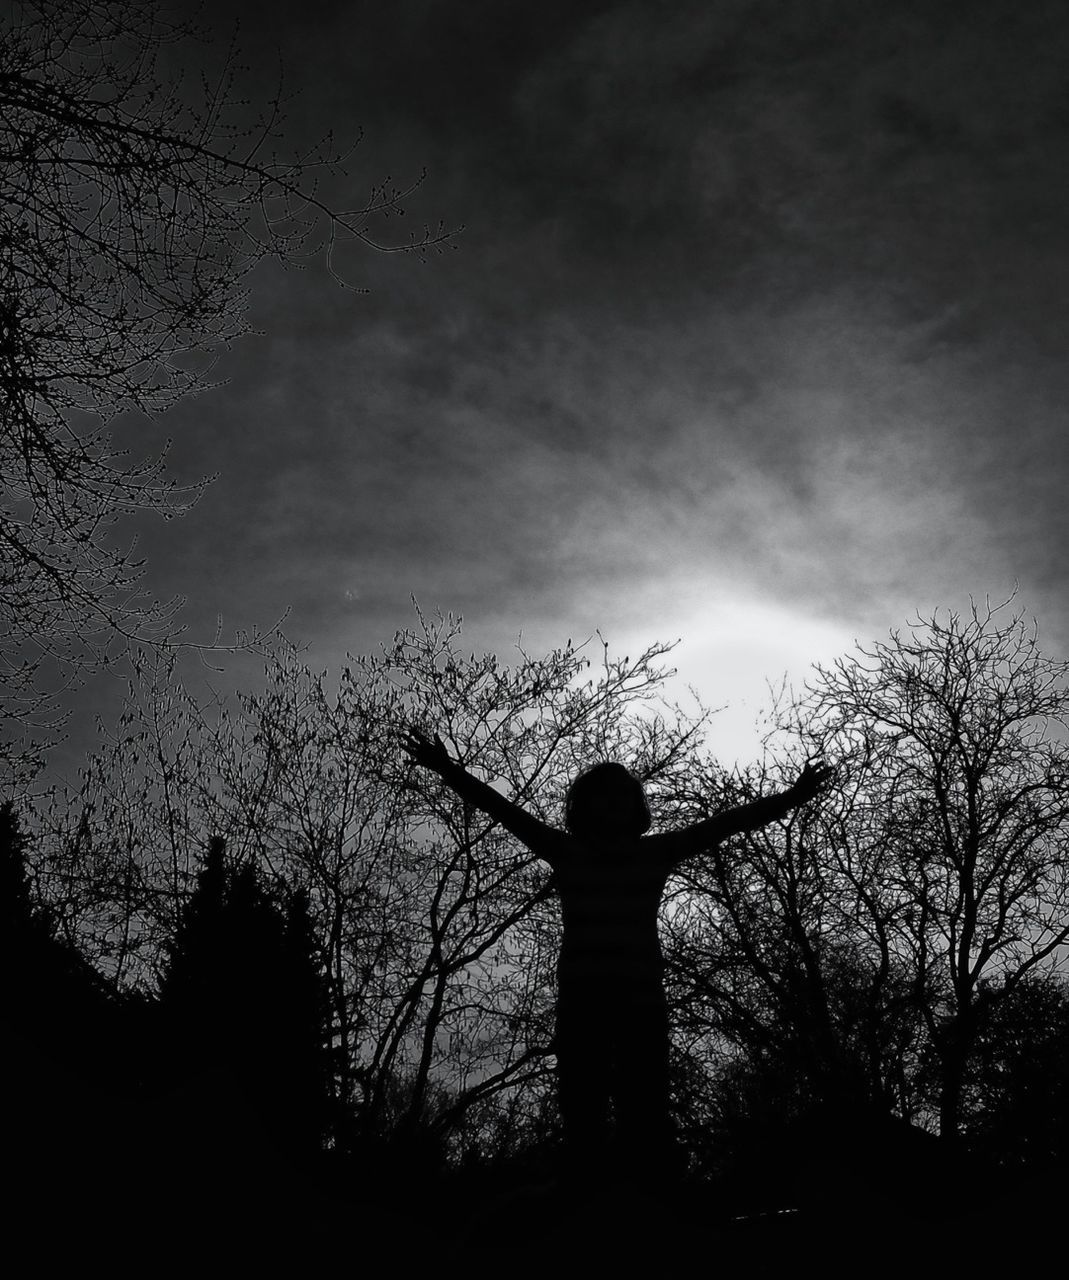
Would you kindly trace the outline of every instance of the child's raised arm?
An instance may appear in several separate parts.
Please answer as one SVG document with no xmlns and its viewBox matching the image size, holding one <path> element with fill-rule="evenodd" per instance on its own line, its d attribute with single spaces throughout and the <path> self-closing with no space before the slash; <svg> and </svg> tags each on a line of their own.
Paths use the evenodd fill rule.
<svg viewBox="0 0 1069 1280">
<path fill-rule="evenodd" d="M 566 837 L 505 797 L 486 783 L 476 778 L 450 757 L 448 751 L 438 735 L 432 741 L 414 727 L 403 744 L 405 750 L 414 762 L 439 774 L 443 781 L 463 799 L 481 810 L 512 833 L 540 857 L 552 862 L 554 853 Z"/>
<path fill-rule="evenodd" d="M 830 767 L 808 763 L 793 785 L 782 792 L 728 809 L 708 819 L 679 830 L 647 838 L 656 843 L 658 851 L 674 861 L 705 852 L 731 836 L 756 829 L 783 817 L 793 809 L 813 799 L 827 784 L 833 773 Z"/>
</svg>

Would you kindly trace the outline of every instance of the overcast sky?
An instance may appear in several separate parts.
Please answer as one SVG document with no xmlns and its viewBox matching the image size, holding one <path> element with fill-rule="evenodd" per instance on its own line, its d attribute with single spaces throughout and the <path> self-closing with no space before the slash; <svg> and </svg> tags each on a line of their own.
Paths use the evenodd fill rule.
<svg viewBox="0 0 1069 1280">
<path fill-rule="evenodd" d="M 1069 301 L 1069 17 L 1061 1 L 743 0 L 518 5 L 493 1 L 273 4 L 227 0 L 210 8 L 221 41 L 236 17 L 254 94 L 270 94 L 282 55 L 295 146 L 331 128 L 340 142 L 365 131 L 338 203 L 361 199 L 376 179 L 426 177 L 405 222 L 465 225 L 454 250 L 427 259 L 349 252 L 338 265 L 370 295 L 341 291 L 317 262 L 301 273 L 262 269 L 253 281 L 252 316 L 265 335 L 245 341 L 219 365 L 229 383 L 169 413 L 177 473 L 220 476 L 188 519 L 144 530 L 152 588 L 186 594 L 192 633 L 270 623 L 288 607 L 287 633 L 311 644 L 314 665 L 335 668 L 345 651 L 371 649 L 411 620 L 409 598 L 463 614 L 473 646 L 506 652 L 520 631 L 535 650 L 602 630 L 616 648 L 682 636 L 678 665 L 709 701 L 752 713 L 764 682 L 899 627 L 911 614 L 1019 592 L 1050 650 L 1069 648 L 1065 435 Z"/>
</svg>

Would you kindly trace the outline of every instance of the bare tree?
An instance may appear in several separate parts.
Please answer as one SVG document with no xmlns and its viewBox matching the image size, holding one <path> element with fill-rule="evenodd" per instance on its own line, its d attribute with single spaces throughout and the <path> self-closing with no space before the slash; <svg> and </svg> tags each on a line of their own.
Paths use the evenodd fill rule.
<svg viewBox="0 0 1069 1280">
<path fill-rule="evenodd" d="M 857 790 L 850 836 L 855 864 L 876 868 L 869 919 L 880 921 L 874 940 L 888 958 L 907 965 L 939 1064 L 938 1111 L 941 1134 L 958 1133 L 968 1062 L 977 1042 L 979 991 L 989 1003 L 1010 996 L 1025 979 L 1052 966 L 1069 938 L 1069 873 L 1065 853 L 1069 829 L 1069 753 L 1064 734 L 1069 706 L 1069 664 L 1042 653 L 1035 626 L 1007 605 L 972 608 L 968 615 L 933 616 L 819 672 L 803 710 L 811 730 Z"/>
<path fill-rule="evenodd" d="M 508 833 L 470 809 L 433 779 L 416 775 L 401 748 L 404 727 L 419 722 L 440 724 L 457 754 L 495 784 L 551 818 L 579 764 L 606 753 L 626 761 L 660 794 L 671 794 L 674 777 L 699 738 L 704 715 L 657 703 L 665 674 L 659 665 L 665 646 L 617 661 L 602 644 L 597 664 L 571 642 L 541 657 L 520 653 L 515 665 L 463 651 L 458 619 L 420 616 L 380 654 L 353 660 L 333 686 L 284 643 L 270 656 L 265 687 L 231 708 L 199 707 L 151 660 L 118 730 L 88 770 L 81 795 L 60 796 L 37 842 L 41 890 L 95 964 L 121 983 L 155 983 L 161 951 L 180 917 L 208 838 L 219 835 L 235 864 L 254 864 L 271 881 L 303 889 L 328 984 L 339 1096 L 364 1136 L 431 1127 L 439 1136 L 485 1144 L 504 1113 L 542 1114 L 548 1079 L 558 921 L 546 870 Z"/>
<path fill-rule="evenodd" d="M 783 1083 L 782 1097 L 763 1100 L 784 1121 L 817 1109 L 838 1113 L 910 1111 L 910 1100 L 897 1086 L 916 1031 L 903 966 L 879 944 L 882 908 L 873 893 L 872 869 L 860 867 L 852 852 L 849 797 L 837 786 L 833 793 L 758 831 L 734 838 L 697 859 L 677 876 L 666 922 L 668 956 L 679 1038 L 708 1081 L 745 1071 L 762 1075 L 766 1091 L 774 1077 Z M 707 778 L 714 770 L 698 765 L 697 776 L 677 793 L 699 813 L 761 794 L 797 770 L 798 749 L 726 777 L 711 795 Z"/>
<path fill-rule="evenodd" d="M 543 870 L 507 832 L 467 806 L 431 774 L 414 772 L 399 744 L 408 725 L 436 726 L 466 768 L 552 822 L 574 772 L 595 759 L 618 758 L 645 781 L 656 817 L 672 826 L 774 786 L 821 746 L 838 767 L 837 787 L 819 803 L 695 860 L 669 889 L 662 918 L 680 1080 L 693 1092 L 692 1118 L 699 1127 L 715 1112 L 715 1078 L 756 1063 L 797 1111 L 835 1099 L 926 1122 L 933 1112 L 949 1135 L 971 1114 L 970 1072 L 999 1027 L 998 1004 L 1050 969 L 1069 936 L 1069 897 L 1064 852 L 1069 814 L 1064 665 L 1044 656 L 1024 619 L 993 610 L 928 622 L 818 674 L 809 695 L 788 709 L 792 734 L 766 763 L 728 778 L 700 751 L 704 715 L 661 704 L 663 645 L 623 661 L 573 644 L 510 665 L 464 651 L 458 620 L 422 615 L 379 654 L 353 660 L 333 686 L 281 641 L 270 657 L 266 685 L 233 707 L 200 707 L 149 657 L 142 686 L 76 796 L 58 797 L 52 817 L 38 816 L 33 876 L 69 936 L 120 986 L 152 983 L 210 835 L 225 837 L 231 858 L 306 893 L 314 936 L 329 984 L 338 1096 L 374 1137 L 396 1127 L 484 1146 L 512 1131 L 546 1132 L 554 957 L 559 923 Z"/>
<path fill-rule="evenodd" d="M 345 157 L 328 138 L 308 152 L 285 160 L 273 152 L 283 120 L 279 95 L 252 118 L 236 96 L 233 51 L 214 80 L 195 87 L 168 79 L 163 65 L 198 37 L 192 25 L 172 21 L 154 0 L 16 0 L 0 23 L 0 524 L 0 652 L 6 693 L 0 712 L 9 732 L 47 717 L 58 688 L 133 639 L 145 643 L 168 636 L 179 601 L 159 602 L 139 593 L 142 562 L 116 535 L 115 522 L 129 513 L 151 511 L 170 518 L 190 510 L 205 482 L 180 487 L 166 475 L 166 450 L 138 461 L 113 445 L 108 424 L 126 410 L 153 417 L 183 396 L 207 386 L 213 354 L 246 332 L 246 278 L 265 257 L 290 264 L 321 249 L 332 265 L 335 247 L 346 240 L 376 251 L 424 250 L 449 238 L 440 226 L 397 244 L 378 238 L 382 218 L 401 213 L 405 192 L 387 183 L 350 211 L 329 206 L 319 194 L 319 178 L 344 172 Z"/>
</svg>

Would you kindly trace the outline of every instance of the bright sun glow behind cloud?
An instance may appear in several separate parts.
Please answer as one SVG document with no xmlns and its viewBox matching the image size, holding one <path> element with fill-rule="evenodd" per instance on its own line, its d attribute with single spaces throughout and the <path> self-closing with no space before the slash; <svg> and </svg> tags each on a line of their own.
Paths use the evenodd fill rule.
<svg viewBox="0 0 1069 1280">
<path fill-rule="evenodd" d="M 727 766 L 754 760 L 760 755 L 762 730 L 760 719 L 772 702 L 772 690 L 785 680 L 799 691 L 815 663 L 828 664 L 854 647 L 857 637 L 844 627 L 768 601 L 737 599 L 729 604 L 682 606 L 677 614 L 664 619 L 659 636 L 681 636 L 682 640 L 671 656 L 671 665 L 679 672 L 670 685 L 670 693 L 683 699 L 687 686 L 693 687 L 707 706 L 724 708 L 712 717 L 707 743 Z M 612 648 L 620 652 L 633 652 L 643 639 L 636 633 L 614 640 Z"/>
</svg>

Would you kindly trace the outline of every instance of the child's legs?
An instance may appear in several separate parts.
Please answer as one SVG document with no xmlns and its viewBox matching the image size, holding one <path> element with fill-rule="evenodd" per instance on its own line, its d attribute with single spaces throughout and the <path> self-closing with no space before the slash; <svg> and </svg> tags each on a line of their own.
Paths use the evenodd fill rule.
<svg viewBox="0 0 1069 1280">
<path fill-rule="evenodd" d="M 555 1047 L 557 1062 L 558 1101 L 568 1159 L 573 1168 L 590 1169 L 604 1154 L 608 1138 L 610 1086 L 609 1065 L 606 1054 L 611 1037 L 595 1000 L 562 995 L 558 1000 Z"/>
<path fill-rule="evenodd" d="M 621 1154 L 636 1174 L 655 1177 L 668 1173 L 674 1150 L 674 1134 L 669 1111 L 669 1042 L 667 1010 L 661 992 L 641 993 L 640 998 L 629 1003 L 616 1044 L 613 1096 Z"/>
</svg>

